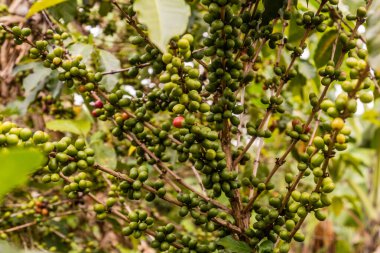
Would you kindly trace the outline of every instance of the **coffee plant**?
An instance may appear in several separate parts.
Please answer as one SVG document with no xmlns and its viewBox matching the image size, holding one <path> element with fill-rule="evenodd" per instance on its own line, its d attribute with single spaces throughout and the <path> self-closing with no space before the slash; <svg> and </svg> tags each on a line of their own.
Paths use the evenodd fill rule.
<svg viewBox="0 0 380 253">
<path fill-rule="evenodd" d="M 4 196 L 0 208 L 0 238 L 16 245 L 45 252 L 235 252 L 239 253 L 256 252 L 317 252 L 331 248 L 330 244 L 317 246 L 308 227 L 318 221 L 327 222 L 344 210 L 362 224 L 372 243 L 351 243 L 343 238 L 344 244 L 335 244 L 336 252 L 372 252 L 379 246 L 377 201 L 380 169 L 368 170 L 368 161 L 378 156 L 379 126 L 376 99 L 379 95 L 380 61 L 379 18 L 380 4 L 372 1 L 306 0 L 172 0 L 84 1 L 68 0 L 6 1 L 0 7 L 1 78 L 0 89 L 0 157 L 3 164 L 0 170 L 0 194 Z M 367 192 L 353 180 L 360 173 L 373 186 Z M 375 152 L 356 156 L 359 147 L 375 148 Z M 368 128 L 364 130 L 358 126 L 361 119 Z M 23 187 L 8 191 L 24 182 Z"/>
</svg>

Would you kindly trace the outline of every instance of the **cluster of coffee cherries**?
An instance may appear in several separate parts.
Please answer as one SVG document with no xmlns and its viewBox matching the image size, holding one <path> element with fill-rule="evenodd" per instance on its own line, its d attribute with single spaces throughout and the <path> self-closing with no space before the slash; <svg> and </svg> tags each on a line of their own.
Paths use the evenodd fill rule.
<svg viewBox="0 0 380 253">
<path fill-rule="evenodd" d="M 142 198 L 143 197 L 142 188 L 143 184 L 145 183 L 148 178 L 149 173 L 147 167 L 145 166 L 141 166 L 137 168 L 136 167 L 130 168 L 128 176 L 135 181 L 132 183 L 125 181 L 121 182 L 118 187 L 122 196 L 124 195 L 128 196 L 129 199 L 134 200 L 138 200 Z M 163 184 L 162 182 L 162 186 L 158 189 L 162 188 L 160 192 L 164 191 Z M 152 198 L 152 196 L 145 196 L 149 199 Z M 161 186 L 160 184 L 157 184 L 157 186 Z M 153 195 L 154 200 L 155 195 Z"/>
<path fill-rule="evenodd" d="M 87 175 L 85 172 L 80 172 L 75 176 L 70 178 L 71 183 L 68 184 L 64 186 L 63 191 L 68 194 L 68 198 L 74 199 L 78 197 L 78 193 L 81 192 L 85 193 L 89 193 L 89 192 L 93 185 L 92 181 L 88 180 Z M 56 174 L 52 174 L 52 175 L 46 175 L 41 179 L 45 182 L 49 182 L 49 176 L 51 181 L 58 181 L 53 178 Z M 75 165 L 70 165 L 73 166 Z"/>
<path fill-rule="evenodd" d="M 175 228 L 174 225 L 169 223 L 165 226 L 161 226 L 156 229 L 157 232 L 155 236 L 155 240 L 152 241 L 151 244 L 152 247 L 161 251 L 166 251 L 170 249 L 171 248 L 171 244 L 177 240 L 177 237 L 174 232 Z"/>
<path fill-rule="evenodd" d="M 324 22 L 327 18 L 323 13 L 316 14 L 312 11 L 308 11 L 303 14 L 298 14 L 296 21 L 297 25 L 302 26 L 307 29 L 310 28 L 316 28 L 316 30 L 320 32 L 324 32 L 326 30 L 327 26 Z M 328 12 L 328 7 L 325 5 L 321 11 L 324 12 Z"/>
<path fill-rule="evenodd" d="M 152 217 L 148 217 L 148 213 L 144 210 L 136 210 L 129 213 L 128 216 L 130 222 L 129 222 L 128 226 L 124 227 L 122 230 L 122 234 L 125 236 L 129 236 L 133 234 L 133 237 L 137 239 L 141 237 L 144 231 L 145 231 L 154 224 L 154 220 Z"/>
<path fill-rule="evenodd" d="M 70 176 L 79 170 L 87 172 L 94 163 L 94 150 L 87 147 L 84 139 L 79 138 L 74 141 L 71 137 L 64 137 L 58 141 L 50 142 L 48 134 L 42 131 L 37 131 L 33 133 L 32 129 L 19 127 L 14 123 L 7 121 L 0 123 L 0 146 L 5 147 L 37 147 L 47 154 L 49 159 L 47 159 L 42 171 L 46 172 L 42 179 L 43 183 L 56 182 L 61 178 L 59 174 L 61 172 L 66 176 Z M 85 179 L 87 174 L 83 172 L 75 177 L 75 182 L 70 183 L 70 188 L 66 187 L 65 186 L 64 191 L 70 193 L 69 196 L 74 197 L 74 196 L 78 190 L 85 190 L 91 186 L 91 182 Z"/>
<path fill-rule="evenodd" d="M 6 205 L 1 208 L 3 208 L 2 213 L 0 217 L 0 225 L 2 228 L 15 226 L 17 225 L 21 225 L 27 222 L 33 221 L 42 222 L 53 213 L 56 211 L 59 203 L 59 196 L 47 197 L 39 196 L 41 197 L 34 198 L 30 200 L 27 200 L 19 205 L 8 207 Z M 0 239 L 5 240 L 8 238 L 8 234 L 4 232 L 0 232 Z"/>
<path fill-rule="evenodd" d="M 12 26 L 12 31 L 15 36 L 15 43 L 19 45 L 23 43 L 23 39 L 24 39 L 30 35 L 32 31 L 31 30 L 30 28 L 21 28 L 18 26 L 14 26 L 13 28 Z"/>
<path fill-rule="evenodd" d="M 189 214 L 194 219 L 194 223 L 200 226 L 209 232 L 214 232 L 217 227 L 212 220 L 213 218 L 218 217 L 223 218 L 221 219 L 226 219 L 226 213 L 221 212 L 210 203 L 205 202 L 205 201 L 200 199 L 193 193 L 181 193 L 177 195 L 177 199 L 184 205 L 179 209 L 179 214 L 182 218 Z"/>
<path fill-rule="evenodd" d="M 287 135 L 294 139 L 299 139 L 303 141 L 304 142 L 308 142 L 310 138 L 311 137 L 307 134 L 310 132 L 310 127 L 306 127 L 304 130 L 305 126 L 302 124 L 301 124 L 299 120 L 296 119 L 292 121 L 292 127 L 291 129 L 287 129 L 286 132 Z"/>
<path fill-rule="evenodd" d="M 22 147 L 31 147 L 36 146 L 41 147 L 43 151 L 47 153 L 51 152 L 54 148 L 54 144 L 52 142 L 48 142 L 49 138 L 47 133 L 41 131 L 37 131 L 33 133 L 31 129 L 18 127 L 15 123 L 8 121 L 0 122 L 0 147 L 15 147 L 13 146 Z"/>
<path fill-rule="evenodd" d="M 98 72 L 94 73 L 93 69 L 88 70 L 86 66 L 82 61 L 82 56 L 80 55 L 68 59 L 66 49 L 62 47 L 63 45 L 63 41 L 69 38 L 69 34 L 65 32 L 61 33 L 55 33 L 51 30 L 49 30 L 46 36 L 51 37 L 50 40 L 39 40 L 34 43 L 34 47 L 29 49 L 29 57 L 33 59 L 42 59 L 45 67 L 53 69 L 58 69 L 61 71 L 58 76 L 59 80 L 64 82 L 67 87 L 70 88 L 76 85 L 81 93 L 88 92 L 94 90 L 98 83 L 102 78 L 102 74 Z M 16 41 L 23 42 L 30 33 L 30 28 L 22 28 L 15 26 L 11 29 Z M 51 50 L 49 47 L 49 42 L 53 45 Z M 83 84 L 84 80 L 86 84 Z"/>
<path fill-rule="evenodd" d="M 196 119 L 190 115 L 188 115 L 182 120 L 180 117 L 181 122 L 174 121 L 173 124 L 180 128 L 172 135 L 183 143 L 175 146 L 178 153 L 178 161 L 183 162 L 189 159 L 193 163 L 195 168 L 207 176 L 202 180 L 207 189 L 213 189 L 213 196 L 221 196 L 222 191 L 229 197 L 231 193 L 231 190 L 239 188 L 240 186 L 237 180 L 237 174 L 226 170 L 227 163 L 226 165 L 225 153 L 220 148 L 220 142 L 218 139 L 218 133 L 206 126 L 200 124 L 196 124 Z"/>
<path fill-rule="evenodd" d="M 51 95 L 46 95 L 48 96 L 42 96 L 39 101 L 40 101 L 42 107 L 44 112 L 49 114 L 53 116 L 57 119 L 61 119 L 61 118 L 65 119 L 74 117 L 75 113 L 72 106 L 69 106 L 65 104 L 60 100 L 52 97 Z"/>
<path fill-rule="evenodd" d="M 145 39 L 140 35 L 136 35 L 134 36 L 130 36 L 128 40 L 131 44 L 144 48 L 140 54 L 133 54 L 129 56 L 128 61 L 132 66 L 136 65 L 141 64 L 151 63 L 152 71 L 152 76 L 161 73 L 164 68 L 164 65 L 162 61 L 162 55 L 158 49 L 150 44 L 147 44 Z M 137 76 L 139 72 L 137 67 L 131 67 L 128 72 L 124 75 L 128 78 L 133 78 Z"/>
<path fill-rule="evenodd" d="M 175 250 L 176 253 L 180 253 L 199 252 L 214 252 L 217 250 L 217 246 L 215 242 L 213 241 L 201 241 L 191 236 L 187 235 L 182 235 L 184 236 L 181 236 L 179 241 L 184 247 L 183 249 L 179 249 Z"/>
</svg>

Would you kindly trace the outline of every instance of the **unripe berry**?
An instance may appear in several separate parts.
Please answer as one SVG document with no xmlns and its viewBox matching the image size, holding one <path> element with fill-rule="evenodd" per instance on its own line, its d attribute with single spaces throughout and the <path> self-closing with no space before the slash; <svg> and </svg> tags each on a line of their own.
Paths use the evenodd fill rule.
<svg viewBox="0 0 380 253">
<path fill-rule="evenodd" d="M 173 56 L 172 54 L 166 53 L 162 56 L 162 61 L 166 64 L 167 64 L 171 63 Z"/>
<path fill-rule="evenodd" d="M 31 130 L 27 128 L 25 128 L 21 130 L 19 136 L 22 139 L 20 140 L 27 141 L 30 137 L 31 139 L 32 134 L 33 134 Z"/>
<path fill-rule="evenodd" d="M 13 26 L 15 27 L 11 27 L 13 28 L 11 29 L 13 33 L 17 36 L 21 36 L 21 32 L 22 32 L 20 27 L 18 26 Z"/>
<path fill-rule="evenodd" d="M 326 219 L 327 217 L 327 215 L 323 212 L 320 210 L 316 210 L 314 213 L 315 216 L 318 220 L 322 221 Z"/>
<path fill-rule="evenodd" d="M 360 94 L 359 98 L 362 103 L 369 103 L 373 101 L 374 97 L 372 92 L 364 92 Z"/>
<path fill-rule="evenodd" d="M 185 39 L 180 39 L 177 43 L 179 48 L 182 49 L 189 49 L 190 47 L 189 41 Z"/>
<path fill-rule="evenodd" d="M 341 118 L 336 118 L 332 121 L 331 126 L 334 130 L 341 130 L 344 126 L 345 124 L 343 119 Z"/>
<path fill-rule="evenodd" d="M 94 211 L 99 214 L 100 213 L 106 212 L 105 211 L 106 209 L 104 205 L 100 204 L 95 204 L 94 207 Z"/>
<path fill-rule="evenodd" d="M 47 139 L 44 132 L 40 131 L 36 131 L 33 135 L 33 140 L 35 144 L 39 144 L 43 143 L 47 141 Z"/>
<path fill-rule="evenodd" d="M 361 18 L 362 18 L 366 17 L 367 13 L 367 12 L 366 8 L 362 6 L 361 8 L 360 6 L 357 10 L 357 16 Z"/>
<path fill-rule="evenodd" d="M 22 36 L 26 37 L 30 35 L 31 33 L 31 29 L 29 28 L 23 28 L 21 31 Z"/>
<path fill-rule="evenodd" d="M 53 64 L 57 66 L 61 64 L 62 61 L 61 58 L 57 57 L 54 57 L 52 63 L 53 61 Z"/>
<path fill-rule="evenodd" d="M 64 51 L 61 47 L 57 47 L 55 48 L 54 48 L 53 52 L 56 57 L 61 57 Z"/>
</svg>

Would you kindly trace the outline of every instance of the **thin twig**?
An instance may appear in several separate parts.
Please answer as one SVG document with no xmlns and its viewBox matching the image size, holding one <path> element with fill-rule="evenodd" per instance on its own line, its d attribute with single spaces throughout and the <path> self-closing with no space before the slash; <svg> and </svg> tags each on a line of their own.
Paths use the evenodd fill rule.
<svg viewBox="0 0 380 253">
<path fill-rule="evenodd" d="M 119 73 L 128 71 L 134 68 L 142 68 L 148 66 L 152 65 L 151 64 L 149 61 L 148 63 L 146 63 L 130 67 L 116 70 L 114 70 L 100 73 L 103 75 L 107 75 Z"/>
<path fill-rule="evenodd" d="M 191 168 L 201 188 L 203 193 L 206 195 L 207 195 L 206 189 L 205 188 L 202 182 L 202 179 L 200 175 L 197 170 L 196 170 L 194 166 L 191 166 Z"/>
</svg>

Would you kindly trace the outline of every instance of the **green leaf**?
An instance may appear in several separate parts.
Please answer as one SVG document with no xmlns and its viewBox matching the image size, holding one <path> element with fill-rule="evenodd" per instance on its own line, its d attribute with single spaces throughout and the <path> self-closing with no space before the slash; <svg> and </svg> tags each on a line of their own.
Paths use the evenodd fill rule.
<svg viewBox="0 0 380 253">
<path fill-rule="evenodd" d="M 3 149 L 0 153 L 1 168 L 0 171 L 0 199 L 8 192 L 13 188 L 22 184 L 26 182 L 28 175 L 33 172 L 41 166 L 44 158 L 41 152 L 33 149 L 11 149 L 7 150 Z"/>
<path fill-rule="evenodd" d="M 91 137 L 91 141 L 90 146 L 94 149 L 95 153 L 95 162 L 110 169 L 116 169 L 117 163 L 117 156 L 115 150 L 112 145 L 111 146 L 108 142 L 107 144 L 103 139 L 105 135 L 101 132 L 97 132 Z"/>
<path fill-rule="evenodd" d="M 290 21 L 289 25 L 288 36 L 288 40 L 290 43 L 294 43 L 300 41 L 303 36 L 305 29 L 304 28 L 297 25 L 296 23 L 296 19 L 294 18 L 293 17 Z"/>
<path fill-rule="evenodd" d="M 5 242 L 1 242 L 3 243 L 0 243 L 0 252 L 9 253 L 42 253 L 42 251 L 30 250 L 25 250 L 19 249 Z"/>
<path fill-rule="evenodd" d="M 341 0 L 343 1 L 339 1 L 339 6 L 338 4 L 339 9 L 344 13 L 342 14 L 355 13 L 356 13 L 356 10 L 360 7 L 365 5 L 365 3 L 363 1 L 359 0 Z M 374 1 L 374 5 L 375 3 L 377 1 Z M 371 7 L 372 9 L 372 6 Z"/>
<path fill-rule="evenodd" d="M 30 69 L 34 71 L 23 79 L 24 97 L 25 97 L 23 101 L 12 104 L 18 109 L 21 114 L 25 114 L 29 106 L 35 99 L 39 91 L 43 89 L 45 85 L 50 79 L 53 70 L 44 67 L 42 63 L 38 62 L 33 62 L 18 66 L 12 71 L 14 75 L 21 71 L 24 71 Z"/>
<path fill-rule="evenodd" d="M 67 0 L 39 0 L 33 4 L 29 10 L 26 16 L 27 19 L 36 13 L 51 7 L 63 2 Z"/>
<path fill-rule="evenodd" d="M 217 241 L 217 244 L 223 246 L 223 247 L 231 252 L 240 253 L 248 253 L 252 252 L 252 250 L 248 245 L 247 243 L 240 241 L 235 240 L 231 235 L 229 235 Z"/>
<path fill-rule="evenodd" d="M 121 67 L 119 59 L 109 52 L 104 50 L 99 50 L 99 57 L 101 68 L 105 71 L 110 71 L 120 69 Z M 105 85 L 107 91 L 110 92 L 113 90 L 118 82 L 118 74 L 114 74 L 110 75 L 104 75 L 100 83 L 104 85 Z"/>
<path fill-rule="evenodd" d="M 380 5 L 379 1 L 374 1 L 373 5 L 370 9 L 370 12 L 368 13 L 366 33 L 365 33 L 367 40 L 367 45 L 369 56 L 369 62 L 372 68 L 376 71 L 380 71 L 380 37 L 378 36 L 380 32 L 380 21 L 379 23 L 380 15 Z"/>
<path fill-rule="evenodd" d="M 274 244 L 273 242 L 269 240 L 266 240 L 262 242 L 259 246 L 259 253 L 272 253 L 273 251 Z"/>
<path fill-rule="evenodd" d="M 317 68 L 319 68 L 327 64 L 327 63 L 331 58 L 331 57 L 333 46 L 338 35 L 337 31 L 335 30 L 331 30 L 327 32 L 326 32 L 319 41 L 314 55 L 314 60 Z M 342 44 L 338 41 L 336 48 L 336 52 L 334 56 L 334 61 L 336 62 L 339 57 L 341 53 Z"/>
<path fill-rule="evenodd" d="M 364 210 L 369 219 L 376 219 L 377 216 L 375 208 L 371 205 L 371 201 L 370 200 L 367 196 L 368 196 L 366 192 L 362 191 L 364 190 L 352 180 L 350 179 L 347 180 L 348 184 L 351 188 L 356 194 L 358 198 L 361 202 L 362 203 L 362 207 Z"/>
<path fill-rule="evenodd" d="M 99 13 L 101 16 L 105 16 L 112 10 L 113 6 L 111 2 L 109 1 L 101 1 L 99 8 Z"/>
<path fill-rule="evenodd" d="M 137 13 L 137 16 L 140 22 L 148 26 L 148 35 L 151 40 L 162 52 L 166 52 L 166 46 L 172 37 L 181 34 L 185 32 L 188 24 L 190 14 L 191 14 L 189 5 L 186 4 L 185 0 L 137 0 L 134 4 L 134 9 Z"/>
<path fill-rule="evenodd" d="M 267 24 L 277 16 L 279 11 L 284 5 L 284 1 L 282 0 L 263 0 L 264 7 L 265 9 L 262 15 L 263 18 L 262 21 L 265 26 Z"/>
<path fill-rule="evenodd" d="M 83 59 L 81 60 L 85 63 L 88 64 L 91 59 L 91 55 L 94 49 L 95 48 L 91 45 L 78 42 L 73 44 L 68 47 L 68 50 L 72 56 L 77 56 L 81 55 Z"/>
<path fill-rule="evenodd" d="M 337 240 L 335 246 L 336 251 L 334 252 L 345 253 L 351 253 L 352 251 L 350 243 L 350 241 L 346 240 Z"/>
<path fill-rule="evenodd" d="M 26 70 L 35 68 L 39 63 L 32 61 L 34 62 L 30 62 L 23 64 L 17 65 L 12 71 L 12 75 L 16 75 L 18 73 L 22 71 L 25 71 Z"/>
<path fill-rule="evenodd" d="M 58 119 L 60 120 L 53 120 L 46 123 L 46 128 L 54 131 L 67 132 L 73 133 L 79 135 L 87 135 L 91 128 L 91 122 L 87 120 L 64 120 Z"/>
<path fill-rule="evenodd" d="M 77 12 L 77 0 L 68 0 L 55 6 L 49 9 L 49 13 L 57 20 L 61 20 L 61 19 L 66 23 L 68 23 L 74 20 L 76 12 Z"/>
</svg>

